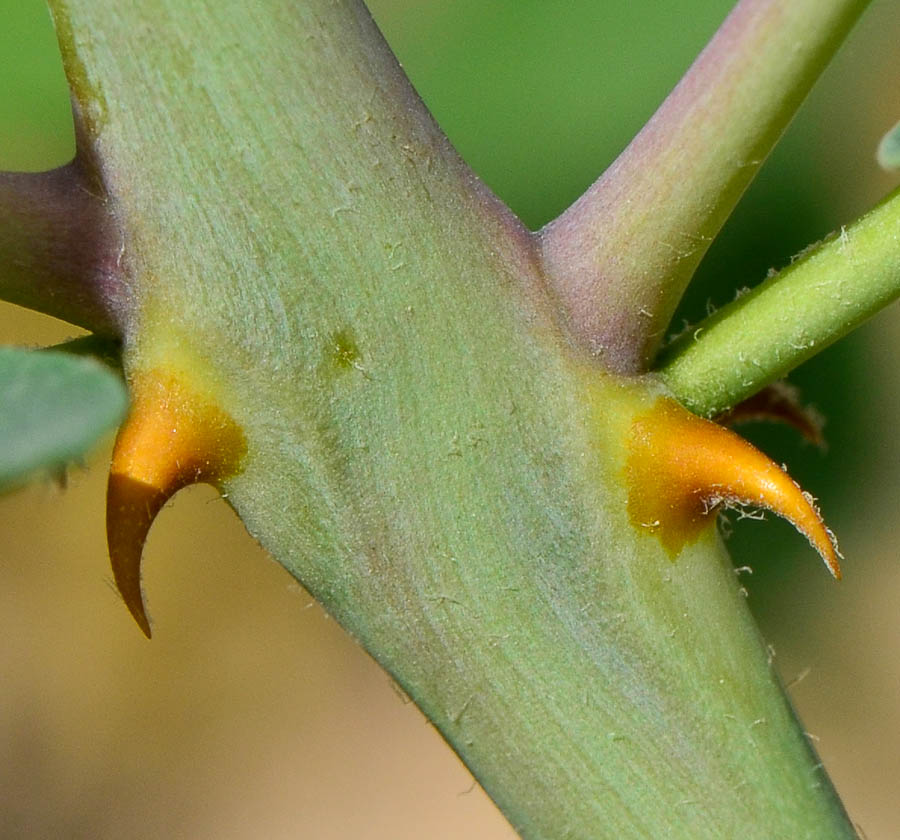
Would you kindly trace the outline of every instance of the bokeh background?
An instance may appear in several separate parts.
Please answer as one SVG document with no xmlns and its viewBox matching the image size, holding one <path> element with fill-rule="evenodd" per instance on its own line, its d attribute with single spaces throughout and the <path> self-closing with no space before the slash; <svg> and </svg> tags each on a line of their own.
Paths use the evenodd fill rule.
<svg viewBox="0 0 900 840">
<path fill-rule="evenodd" d="M 149 540 L 144 570 L 155 623 L 154 641 L 145 641 L 112 590 L 104 546 L 102 506 L 109 440 L 82 467 L 71 470 L 67 488 L 41 481 L 0 502 L 0 838 L 456 838 L 511 839 L 512 831 L 440 738 L 390 681 L 246 534 L 226 505 L 208 488 L 185 490 L 161 516 Z M 834 585 L 805 542 L 781 522 L 735 522 L 730 544 L 752 607 L 809 732 L 857 824 L 870 840 L 900 836 L 900 519 L 900 365 L 900 314 L 894 306 L 851 337 L 808 363 L 791 378 L 827 418 L 828 452 L 804 445 L 787 429 L 748 426 L 742 429 L 818 497 L 846 555 L 846 580 Z M 578 0 L 374 0 L 369 5 L 411 77 L 461 153 L 530 226 L 540 226 L 569 204 L 619 152 L 679 77 L 731 6 L 728 0 L 633 0 L 629 4 Z M 899 182 L 874 165 L 876 142 L 900 116 L 900 3 L 875 0 L 712 249 L 678 317 L 693 321 L 804 247 L 856 217 Z M 69 160 L 73 146 L 67 96 L 50 23 L 42 0 L 0 0 L 0 169 L 45 169 Z M 48 344 L 77 334 L 71 326 L 0 304 L 0 343 Z"/>
</svg>

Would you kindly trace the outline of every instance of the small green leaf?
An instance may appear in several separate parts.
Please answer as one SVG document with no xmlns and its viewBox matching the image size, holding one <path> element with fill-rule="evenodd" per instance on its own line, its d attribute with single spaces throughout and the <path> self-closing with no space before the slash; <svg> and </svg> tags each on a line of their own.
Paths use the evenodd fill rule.
<svg viewBox="0 0 900 840">
<path fill-rule="evenodd" d="M 114 374 L 94 359 L 77 357 L 64 353 L 4 347 L 0 349 L 0 489 L 7 489 L 40 469 L 52 470 L 82 456 L 101 436 L 119 422 L 127 406 L 127 396 L 124 386 Z"/>
<path fill-rule="evenodd" d="M 879 144 L 877 152 L 877 159 L 879 164 L 883 169 L 890 170 L 900 169 L 900 121 L 892 129 L 885 134 Z"/>
</svg>

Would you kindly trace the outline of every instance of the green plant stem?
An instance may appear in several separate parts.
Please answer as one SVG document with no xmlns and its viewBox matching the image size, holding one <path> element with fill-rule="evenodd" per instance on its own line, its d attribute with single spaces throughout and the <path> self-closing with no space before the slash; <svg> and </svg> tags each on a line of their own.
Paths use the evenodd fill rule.
<svg viewBox="0 0 900 840">
<path fill-rule="evenodd" d="M 696 413 L 712 417 L 730 408 L 787 373 L 865 321 L 900 296 L 900 190 L 862 218 L 806 252 L 792 264 L 688 331 L 664 353 L 659 365 L 659 375 L 682 403 Z"/>
<path fill-rule="evenodd" d="M 574 204 L 541 232 L 547 270 L 571 327 L 581 342 L 610 367 L 623 372 L 644 371 L 652 362 L 680 298 L 709 245 L 819 75 L 865 6 L 868 0 L 741 0 L 695 63 L 644 128 L 601 178 Z"/>
<path fill-rule="evenodd" d="M 655 404 L 662 390 L 651 377 L 626 382 L 579 358 L 555 325 L 534 240 L 464 166 L 418 100 L 361 4 L 352 0 L 143 0 L 52 0 L 67 71 L 122 224 L 136 313 L 123 350 L 126 375 L 160 367 L 202 384 L 247 438 L 242 471 L 222 485 L 249 530 L 389 671 L 436 725 L 526 838 L 848 838 L 853 830 L 778 686 L 724 550 L 711 527 L 673 559 L 654 534 L 629 518 L 624 472 L 632 420 Z"/>
</svg>

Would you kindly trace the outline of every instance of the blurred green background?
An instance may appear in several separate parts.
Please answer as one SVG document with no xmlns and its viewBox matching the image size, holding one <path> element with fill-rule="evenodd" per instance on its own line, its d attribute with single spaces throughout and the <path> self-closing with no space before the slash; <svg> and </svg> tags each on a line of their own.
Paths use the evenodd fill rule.
<svg viewBox="0 0 900 840">
<path fill-rule="evenodd" d="M 108 446 L 73 473 L 68 490 L 42 483 L 0 500 L 0 631 L 0 838 L 294 838 L 510 838 L 512 833 L 450 751 L 390 682 L 248 537 L 225 505 L 208 488 L 185 491 L 163 515 L 151 535 L 144 569 L 157 633 L 147 644 L 110 588 L 103 537 L 103 501 Z M 736 522 L 729 543 L 753 608 L 789 689 L 846 804 L 868 839 L 897 837 L 900 766 L 900 570 L 895 534 L 900 493 L 900 372 L 895 357 L 900 321 L 895 307 L 791 376 L 827 419 L 828 452 L 806 446 L 788 429 L 746 426 L 744 431 L 818 497 L 847 557 L 845 581 L 835 586 L 803 540 L 781 522 Z M 369 5 L 411 78 L 463 156 L 530 226 L 539 227 L 570 203 L 620 151 L 669 90 L 732 6 L 724 0 L 612 3 L 578 0 L 377 0 Z M 807 245 L 853 219 L 899 182 L 874 165 L 876 142 L 898 118 L 896 83 L 900 70 L 900 4 L 876 0 L 713 247 L 677 318 L 695 321 Z M 69 160 L 73 145 L 66 92 L 50 22 L 41 0 L 0 0 L 0 169 L 45 169 Z M 77 329 L 0 304 L 0 342 L 44 345 L 77 334 Z"/>
</svg>

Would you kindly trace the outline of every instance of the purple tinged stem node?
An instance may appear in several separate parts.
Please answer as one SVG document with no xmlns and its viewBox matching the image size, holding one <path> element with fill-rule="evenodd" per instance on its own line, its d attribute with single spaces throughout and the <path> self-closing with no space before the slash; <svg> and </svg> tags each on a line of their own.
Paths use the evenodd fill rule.
<svg viewBox="0 0 900 840">
<path fill-rule="evenodd" d="M 50 171 L 33 173 L 0 172 L 0 297 L 10 302 L 48 314 L 100 334 L 120 336 L 124 330 L 126 313 L 122 237 L 109 200 L 80 156 L 70 163 Z"/>
</svg>

